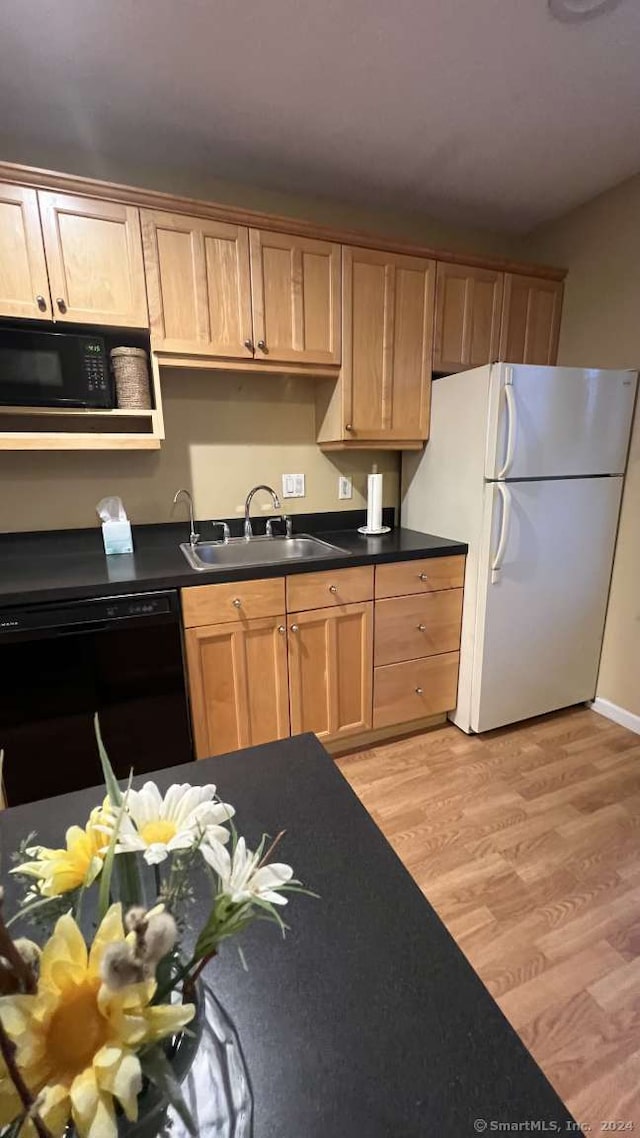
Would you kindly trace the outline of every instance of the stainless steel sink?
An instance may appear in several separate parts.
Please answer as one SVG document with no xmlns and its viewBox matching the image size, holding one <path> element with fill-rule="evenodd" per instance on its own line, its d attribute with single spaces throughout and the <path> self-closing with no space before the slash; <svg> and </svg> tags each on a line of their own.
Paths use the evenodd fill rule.
<svg viewBox="0 0 640 1138">
<path fill-rule="evenodd" d="M 243 538 L 232 538 L 225 542 L 201 542 L 193 547 L 190 543 L 181 543 L 180 548 L 191 568 L 198 571 L 210 571 L 222 568 L 240 568 L 246 566 L 260 566 L 320 559 L 337 555 L 348 556 L 346 551 L 310 535 L 296 535 L 291 537 L 278 536 L 272 537 L 258 537 L 247 540 Z"/>
</svg>

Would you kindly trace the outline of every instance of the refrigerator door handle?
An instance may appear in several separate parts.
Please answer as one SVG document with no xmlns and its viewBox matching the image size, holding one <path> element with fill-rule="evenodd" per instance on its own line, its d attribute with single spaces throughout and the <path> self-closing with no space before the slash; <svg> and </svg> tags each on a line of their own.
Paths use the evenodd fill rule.
<svg viewBox="0 0 640 1138">
<path fill-rule="evenodd" d="M 502 568 L 502 562 L 507 544 L 510 520 L 511 508 L 511 491 L 502 483 L 494 483 L 494 487 L 499 491 L 502 501 L 502 514 L 500 534 L 498 545 L 491 567 L 491 583 L 494 584 L 499 581 Z"/>
<path fill-rule="evenodd" d="M 507 433 L 506 452 L 503 465 L 496 476 L 501 479 L 506 477 L 512 465 L 514 456 L 517 428 L 517 407 L 513 385 L 513 368 L 507 368 L 504 390 L 506 403 L 507 425 Z"/>
</svg>

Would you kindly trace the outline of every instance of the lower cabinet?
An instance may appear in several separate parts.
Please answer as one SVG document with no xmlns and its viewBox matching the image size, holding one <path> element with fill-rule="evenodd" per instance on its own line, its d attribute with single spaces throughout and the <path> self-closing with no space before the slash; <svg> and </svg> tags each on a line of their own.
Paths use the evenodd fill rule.
<svg viewBox="0 0 640 1138">
<path fill-rule="evenodd" d="M 373 727 L 378 728 L 386 727 L 416 720 L 453 709 L 456 704 L 459 658 L 458 651 L 382 666 L 375 669 Z"/>
<path fill-rule="evenodd" d="M 322 739 L 335 739 L 369 730 L 372 725 L 373 628 L 373 606 L 371 601 L 293 613 L 288 616 L 291 731 L 295 734 L 312 731 Z"/>
<path fill-rule="evenodd" d="M 202 758 L 286 737 L 290 734 L 286 629 L 283 617 L 188 628 L 185 633 L 192 718 L 196 758 Z"/>
<path fill-rule="evenodd" d="M 206 585 L 181 591 L 191 707 L 196 758 L 202 758 L 310 731 L 327 743 L 362 736 L 375 729 L 401 727 L 452 710 L 456 703 L 465 557 L 456 555 L 377 565 L 319 571 L 272 579 Z"/>
</svg>

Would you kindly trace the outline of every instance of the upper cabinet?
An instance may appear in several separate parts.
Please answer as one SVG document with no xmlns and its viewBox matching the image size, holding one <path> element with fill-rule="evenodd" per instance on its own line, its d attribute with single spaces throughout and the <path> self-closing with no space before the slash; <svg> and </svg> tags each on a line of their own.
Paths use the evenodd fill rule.
<svg viewBox="0 0 640 1138">
<path fill-rule="evenodd" d="M 372 443 L 395 446 L 418 445 L 428 437 L 435 272 L 435 261 L 367 249 L 343 247 L 343 364 L 339 381 L 331 391 L 320 395 L 318 403 L 319 443 L 329 449 L 346 445 L 364 447 Z"/>
<path fill-rule="evenodd" d="M 499 358 L 500 329 L 503 300 L 503 274 L 495 270 L 438 262 L 437 273 L 433 366 L 434 371 L 448 373 L 483 365 Z"/>
<path fill-rule="evenodd" d="M 250 233 L 253 327 L 256 357 L 282 362 L 339 364 L 341 356 L 340 299 L 340 245 L 327 242 L 252 229 Z"/>
<path fill-rule="evenodd" d="M 499 358 L 505 362 L 547 365 L 556 364 L 557 356 L 564 282 L 510 273 L 505 275 L 504 300 Z"/>
<path fill-rule="evenodd" d="M 214 356 L 236 359 L 253 358 L 253 336 L 248 229 L 217 221 L 169 213 L 143 210 L 141 216 L 148 291 L 152 347 L 167 353 Z"/>
<path fill-rule="evenodd" d="M 51 303 L 36 191 L 29 188 L 8 184 L 0 184 L 0 316 L 42 319 L 51 317 Z"/>
<path fill-rule="evenodd" d="M 226 359 L 253 359 L 263 363 L 336 364 L 340 363 L 340 247 L 331 243 L 260 231 L 213 220 L 143 210 L 142 221 L 153 347 L 166 353 L 203 355 Z"/>
<path fill-rule="evenodd" d="M 55 320 L 98 325 L 133 327 L 149 327 L 138 208 L 124 204 L 39 190 L 38 195 Z"/>
</svg>

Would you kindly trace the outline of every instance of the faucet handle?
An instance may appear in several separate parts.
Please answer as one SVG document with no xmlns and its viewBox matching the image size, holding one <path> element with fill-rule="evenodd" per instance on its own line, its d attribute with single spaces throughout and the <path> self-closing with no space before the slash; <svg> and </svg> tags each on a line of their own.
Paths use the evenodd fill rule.
<svg viewBox="0 0 640 1138">
<path fill-rule="evenodd" d="M 230 529 L 228 524 L 224 521 L 212 521 L 211 524 L 214 528 L 217 527 L 222 527 L 223 532 L 223 536 L 222 540 L 224 544 L 228 543 L 230 536 Z"/>
<path fill-rule="evenodd" d="M 288 515 L 282 514 L 280 518 L 271 518 L 267 519 L 265 532 L 267 537 L 273 537 L 273 525 L 274 521 L 281 521 L 285 528 L 285 534 L 288 538 L 292 536 L 292 518 Z"/>
</svg>

